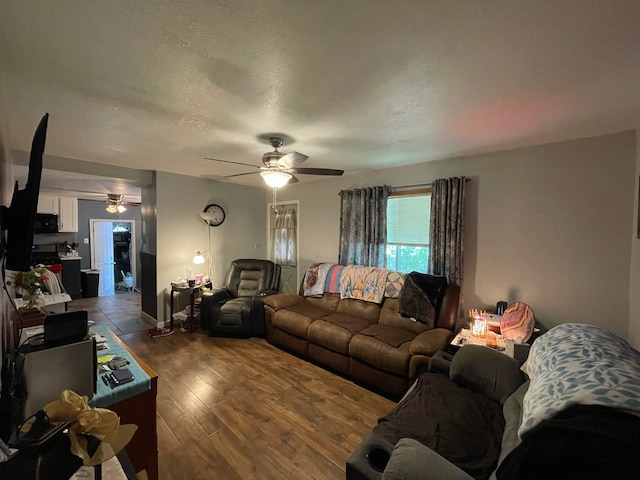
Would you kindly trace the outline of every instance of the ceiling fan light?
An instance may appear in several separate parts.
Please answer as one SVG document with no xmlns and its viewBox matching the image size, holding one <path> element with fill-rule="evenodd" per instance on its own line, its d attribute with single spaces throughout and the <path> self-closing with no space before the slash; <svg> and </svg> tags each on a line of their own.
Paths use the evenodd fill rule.
<svg viewBox="0 0 640 480">
<path fill-rule="evenodd" d="M 119 213 L 122 213 L 126 211 L 127 210 L 125 206 L 120 204 L 119 206 L 118 204 L 116 208 Z"/>
<path fill-rule="evenodd" d="M 117 213 L 118 210 L 116 206 L 117 205 L 111 204 L 106 207 L 106 211 L 109 213 Z"/>
<path fill-rule="evenodd" d="M 265 182 L 269 187 L 274 188 L 280 188 L 284 186 L 293 176 L 285 172 L 275 171 L 265 171 L 260 173 Z"/>
</svg>

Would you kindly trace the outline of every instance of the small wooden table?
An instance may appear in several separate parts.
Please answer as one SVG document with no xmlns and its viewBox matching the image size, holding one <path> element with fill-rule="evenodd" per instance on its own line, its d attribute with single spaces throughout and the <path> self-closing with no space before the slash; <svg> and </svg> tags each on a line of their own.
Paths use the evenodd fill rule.
<svg viewBox="0 0 640 480">
<path fill-rule="evenodd" d="M 108 406 L 107 408 L 117 413 L 120 417 L 121 424 L 127 424 L 131 423 L 137 425 L 138 429 L 125 449 L 136 473 L 146 469 L 148 480 L 158 480 L 158 452 L 157 439 L 156 406 L 158 374 L 115 335 L 113 335 L 114 340 L 123 347 L 135 360 L 150 378 L 151 382 L 151 389 Z"/>
<path fill-rule="evenodd" d="M 196 318 L 194 310 L 196 301 L 203 289 L 212 289 L 212 282 L 205 283 L 200 283 L 193 286 L 183 286 L 172 284 L 170 299 L 170 323 L 169 330 L 174 331 L 174 317 L 175 309 L 174 294 L 179 293 L 188 294 L 190 297 L 190 310 L 187 316 L 188 329 L 191 334 L 195 329 Z"/>
</svg>

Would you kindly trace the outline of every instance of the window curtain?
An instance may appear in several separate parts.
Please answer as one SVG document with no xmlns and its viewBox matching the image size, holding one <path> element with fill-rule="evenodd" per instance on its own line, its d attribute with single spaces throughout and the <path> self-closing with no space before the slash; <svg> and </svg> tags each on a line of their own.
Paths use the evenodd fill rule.
<svg viewBox="0 0 640 480">
<path fill-rule="evenodd" d="M 343 265 L 349 264 L 380 267 L 384 267 L 386 262 L 386 210 L 390 187 L 385 185 L 351 190 L 340 191 L 341 206 L 339 252 L 339 263 Z"/>
<path fill-rule="evenodd" d="M 272 209 L 271 232 L 272 257 L 275 264 L 292 267 L 296 266 L 297 252 L 297 241 L 296 237 L 297 221 L 295 209 Z"/>
<path fill-rule="evenodd" d="M 429 273 L 436 275 L 443 275 L 447 277 L 448 282 L 461 286 L 463 278 L 464 229 L 465 177 L 455 177 L 435 180 L 432 185 L 430 228 L 430 240 Z"/>
</svg>

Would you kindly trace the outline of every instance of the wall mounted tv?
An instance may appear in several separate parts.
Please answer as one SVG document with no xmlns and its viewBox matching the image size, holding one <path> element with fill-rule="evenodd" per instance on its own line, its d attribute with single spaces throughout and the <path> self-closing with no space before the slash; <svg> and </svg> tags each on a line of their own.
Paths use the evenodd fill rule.
<svg viewBox="0 0 640 480">
<path fill-rule="evenodd" d="M 2 239 L 5 257 L 5 269 L 17 271 L 28 271 L 31 263 L 31 255 L 43 162 L 43 158 L 48 122 L 48 112 L 42 118 L 35 132 L 32 143 L 27 183 L 24 189 L 20 191 L 17 180 L 16 182 L 10 207 L 2 206 L 0 214 L 0 218 L 2 229 Z"/>
</svg>

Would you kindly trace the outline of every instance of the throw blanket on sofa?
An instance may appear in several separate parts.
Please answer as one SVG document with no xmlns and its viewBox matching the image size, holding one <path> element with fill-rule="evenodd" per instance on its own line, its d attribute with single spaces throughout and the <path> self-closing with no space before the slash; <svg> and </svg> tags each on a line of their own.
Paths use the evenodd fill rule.
<svg viewBox="0 0 640 480">
<path fill-rule="evenodd" d="M 330 269 L 327 275 L 325 286 L 325 292 L 332 293 L 340 293 L 340 281 L 343 271 L 345 267 L 341 265 L 333 265 Z"/>
<path fill-rule="evenodd" d="M 389 270 L 374 267 L 360 266 L 345 266 L 340 279 L 340 291 L 341 299 L 352 298 L 377 303 L 381 303 L 384 298 L 386 283 Z"/>
<path fill-rule="evenodd" d="M 592 325 L 571 323 L 556 326 L 543 335 L 534 342 L 524 368 L 532 380 L 523 403 L 523 420 L 518 432 L 521 438 L 543 421 L 551 419 L 560 412 L 576 404 L 587 405 L 597 405 L 614 408 L 640 416 L 640 353 L 623 340 L 612 333 Z"/>
<path fill-rule="evenodd" d="M 418 376 L 414 385 L 392 411 L 378 420 L 378 425 L 373 428 L 373 432 L 377 433 L 393 444 L 406 437 L 415 439 L 438 453 L 478 480 L 487 479 L 495 468 L 500 452 L 501 439 L 504 428 L 504 419 L 501 405 L 482 394 L 461 386 L 450 380 L 449 376 L 430 372 L 426 372 Z"/>
<path fill-rule="evenodd" d="M 335 265 L 331 263 L 313 263 L 307 270 L 304 280 L 304 296 L 322 296 L 325 289 L 325 283 L 329 270 Z"/>
</svg>

